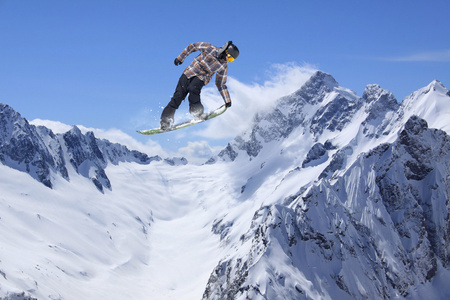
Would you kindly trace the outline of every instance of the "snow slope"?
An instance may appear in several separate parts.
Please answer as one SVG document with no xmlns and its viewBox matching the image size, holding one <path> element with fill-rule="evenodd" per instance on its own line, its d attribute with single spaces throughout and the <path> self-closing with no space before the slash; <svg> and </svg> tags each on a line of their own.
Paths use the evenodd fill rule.
<svg viewBox="0 0 450 300">
<path fill-rule="evenodd" d="M 113 189 L 102 194 L 85 177 L 75 177 L 69 182 L 63 179 L 57 181 L 53 189 L 48 189 L 25 173 L 1 166 L 1 226 L 2 238 L 0 271 L 5 275 L 0 279 L 1 293 L 26 291 L 38 298 L 89 299 L 107 298 L 112 299 L 123 299 L 131 296 L 140 299 L 178 299 L 184 295 L 188 298 L 200 298 L 210 272 L 216 262 L 215 257 L 220 254 L 218 239 L 207 225 L 211 223 L 219 207 L 208 207 L 212 203 L 202 203 L 203 193 L 212 193 L 218 184 L 204 179 L 211 177 L 211 173 L 197 170 L 201 167 L 184 166 L 174 167 L 161 161 L 146 167 L 129 162 L 107 168 Z M 225 204 L 220 210 L 227 209 Z"/>
<path fill-rule="evenodd" d="M 76 127 L 66 133 L 54 135 L 43 127 L 34 127 L 9 108 L 3 109 L 0 124 L 10 136 L 2 138 L 0 173 L 0 297 L 14 297 L 23 294 L 40 299 L 247 299 L 331 299 L 384 298 L 441 299 L 450 295 L 447 283 L 450 279 L 449 170 L 449 133 L 450 93 L 438 80 L 412 94 L 399 104 L 392 94 L 376 85 L 368 85 L 362 97 L 339 85 L 331 75 L 318 71 L 296 92 L 279 100 L 278 106 L 256 115 L 251 126 L 228 144 L 220 154 L 202 165 L 190 165 L 185 159 L 152 157 L 95 138 L 92 133 L 82 134 Z M 29 143 L 32 155 L 14 156 L 10 137 Z"/>
</svg>

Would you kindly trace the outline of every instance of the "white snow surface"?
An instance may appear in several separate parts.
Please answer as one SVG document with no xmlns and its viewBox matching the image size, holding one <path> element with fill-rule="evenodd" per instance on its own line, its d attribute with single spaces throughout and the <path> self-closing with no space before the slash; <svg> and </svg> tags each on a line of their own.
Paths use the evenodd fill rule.
<svg viewBox="0 0 450 300">
<path fill-rule="evenodd" d="M 318 177 L 327 166 L 338 149 L 330 150 L 327 156 L 298 169 L 313 144 L 330 140 L 339 147 L 352 146 L 347 155 L 346 166 L 350 166 L 358 160 L 359 155 L 383 143 L 395 141 L 399 129 L 376 139 L 370 139 L 362 133 L 359 125 L 368 116 L 361 108 L 350 122 L 359 126 L 347 126 L 341 131 L 325 131 L 317 138 L 300 126 L 285 139 L 265 142 L 258 156 L 250 158 L 241 151 L 234 162 L 219 161 L 214 164 L 196 165 L 171 165 L 162 160 L 145 165 L 121 162 L 116 165 L 109 164 L 105 170 L 113 188 L 100 193 L 88 178 L 79 175 L 68 165 L 69 181 L 54 173 L 54 185 L 51 190 L 25 173 L 0 164 L 0 297 L 22 292 L 40 299 L 201 299 L 213 270 L 221 261 L 245 256 L 253 249 L 250 242 L 240 242 L 247 234 L 250 239 L 253 223 L 267 216 L 254 219 L 255 214 L 261 207 L 284 203 L 288 196 L 296 194 L 303 187 L 307 188 L 317 184 Z M 317 269 L 331 263 L 331 268 L 339 269 L 340 261 L 319 261 L 308 246 L 297 248 L 295 255 L 297 262 L 309 266 L 308 271 L 295 269 L 290 264 L 282 245 L 277 238 L 249 275 L 245 281 L 259 283 L 261 292 L 265 292 L 269 299 L 289 299 L 289 295 L 276 294 L 284 288 L 267 282 L 267 274 L 279 275 L 284 274 L 280 284 L 299 287 L 312 299 L 334 299 L 349 296 L 341 290 L 328 289 L 330 278 L 316 277 Z M 394 117 L 387 129 L 403 124 L 414 114 L 428 121 L 428 126 L 450 132 L 450 99 L 445 88 L 436 80 L 428 86 L 419 90 L 404 100 L 401 110 L 403 114 Z M 443 299 L 450 296 L 450 272 L 440 265 L 437 274 L 432 281 L 414 287 L 407 297 L 414 299 Z M 345 208 L 360 216 L 360 222 L 369 227 L 376 226 L 375 215 L 387 214 L 377 203 L 349 202 L 343 204 L 336 202 L 336 212 L 329 212 L 330 221 Z M 352 188 L 363 178 L 368 182 L 369 194 L 376 188 L 371 171 L 355 168 L 348 175 L 346 193 L 359 192 Z M 331 102 L 339 91 L 357 102 L 355 92 L 335 86 L 333 91 L 326 96 L 323 103 L 305 106 L 305 116 L 310 117 L 320 108 Z M 344 269 L 342 274 L 353 277 L 354 286 L 349 287 L 370 298 L 371 292 L 365 288 L 363 270 Z M 383 236 L 373 237 L 378 244 L 386 240 L 400 242 L 387 231 Z M 397 253 L 385 253 L 386 263 L 395 265 Z M 383 125 L 383 119 L 376 119 L 367 128 L 375 130 Z M 219 222 L 226 234 L 214 233 L 212 227 Z M 319 217 L 325 204 L 320 204 L 317 209 Z M 291 217 L 288 212 L 284 217 L 287 224 Z M 336 226 L 346 226 L 342 218 Z M 344 169 L 333 177 L 344 174 Z M 261 299 L 255 293 L 253 299 Z M 353 195 L 348 199 L 359 199 Z"/>
<path fill-rule="evenodd" d="M 154 162 L 144 166 L 133 163 L 122 163 L 107 170 L 113 189 L 101 194 L 89 180 L 80 176 L 72 176 L 70 183 L 63 179 L 57 181 L 53 189 L 48 189 L 25 173 L 0 165 L 0 231 L 3 242 L 0 246 L 0 271 L 6 275 L 0 277 L 0 295 L 15 291 L 19 292 L 26 291 L 39 299 L 127 299 L 200 299 L 210 273 L 217 262 L 216 257 L 220 255 L 218 237 L 211 232 L 209 225 L 218 213 L 228 209 L 233 204 L 226 187 L 217 183 L 229 181 L 226 173 L 218 178 L 215 170 L 193 166 L 181 166 L 173 167 L 163 162 Z"/>
</svg>

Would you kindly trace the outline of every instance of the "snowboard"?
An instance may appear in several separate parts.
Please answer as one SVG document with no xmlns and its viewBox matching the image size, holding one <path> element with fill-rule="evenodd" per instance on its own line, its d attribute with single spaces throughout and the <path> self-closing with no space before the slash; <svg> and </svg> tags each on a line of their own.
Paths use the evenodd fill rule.
<svg viewBox="0 0 450 300">
<path fill-rule="evenodd" d="M 163 130 L 160 128 L 151 129 L 145 130 L 138 130 L 137 132 L 144 135 L 153 135 L 176 130 L 188 127 L 193 125 L 198 124 L 216 117 L 224 113 L 227 109 L 226 105 L 222 105 L 222 106 L 207 114 L 205 118 L 203 119 L 194 119 L 177 124 L 175 124 L 171 126 L 165 130 Z"/>
</svg>

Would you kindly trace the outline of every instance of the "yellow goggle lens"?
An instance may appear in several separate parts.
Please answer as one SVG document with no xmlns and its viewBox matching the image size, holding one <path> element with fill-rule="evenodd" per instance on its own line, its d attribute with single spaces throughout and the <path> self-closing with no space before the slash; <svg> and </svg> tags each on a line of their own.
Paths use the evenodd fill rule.
<svg viewBox="0 0 450 300">
<path fill-rule="evenodd" d="M 231 62 L 235 60 L 235 58 L 229 54 L 227 54 L 227 58 L 228 62 Z"/>
</svg>

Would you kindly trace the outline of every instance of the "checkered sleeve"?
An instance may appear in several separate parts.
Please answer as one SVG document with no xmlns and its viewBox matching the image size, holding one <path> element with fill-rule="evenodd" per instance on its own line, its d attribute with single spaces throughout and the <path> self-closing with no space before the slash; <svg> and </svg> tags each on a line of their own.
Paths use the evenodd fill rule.
<svg viewBox="0 0 450 300">
<path fill-rule="evenodd" d="M 181 53 L 177 58 L 183 63 L 187 56 L 194 52 L 200 50 L 205 49 L 211 44 L 203 42 L 199 42 L 197 43 L 192 43 L 187 46 Z"/>
<path fill-rule="evenodd" d="M 224 101 L 224 102 L 228 103 L 232 101 L 231 100 L 228 90 L 228 89 L 226 85 L 227 77 L 227 69 L 228 71 L 227 65 L 226 67 L 216 73 L 216 85 Z"/>
</svg>

